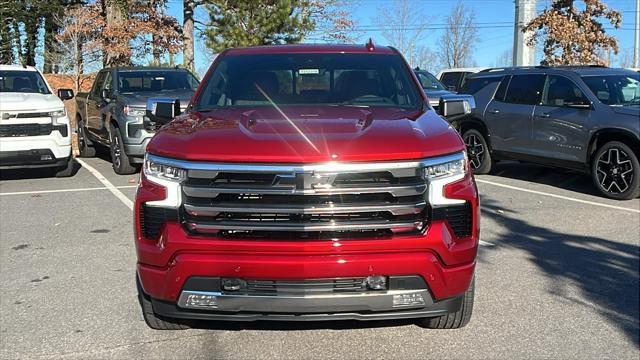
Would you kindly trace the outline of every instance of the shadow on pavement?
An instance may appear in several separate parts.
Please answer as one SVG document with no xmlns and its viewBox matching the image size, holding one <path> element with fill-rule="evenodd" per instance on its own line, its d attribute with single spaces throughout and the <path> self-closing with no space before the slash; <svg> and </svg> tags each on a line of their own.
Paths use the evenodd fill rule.
<svg viewBox="0 0 640 360">
<path fill-rule="evenodd" d="M 598 196 L 602 196 L 595 187 L 592 181 L 590 174 L 582 172 L 544 166 L 535 164 L 505 161 L 497 163 L 491 173 L 491 175 L 525 181 L 552 186 L 567 190 L 590 195 Z"/>
<path fill-rule="evenodd" d="M 483 203 L 483 216 L 488 216 L 508 231 L 503 235 L 499 235 L 495 241 L 497 246 L 487 250 L 511 247 L 527 252 L 531 260 L 552 280 L 549 291 L 552 295 L 559 296 L 576 304 L 587 307 L 607 319 L 637 345 L 640 344 L 639 291 L 640 247 L 636 245 L 620 243 L 597 237 L 575 235 L 559 232 L 521 220 L 519 215 L 497 206 L 496 202 L 484 195 Z M 578 297 L 572 295 L 568 286 L 571 284 L 578 288 L 581 293 Z M 504 211 L 498 215 L 498 209 Z"/>
</svg>

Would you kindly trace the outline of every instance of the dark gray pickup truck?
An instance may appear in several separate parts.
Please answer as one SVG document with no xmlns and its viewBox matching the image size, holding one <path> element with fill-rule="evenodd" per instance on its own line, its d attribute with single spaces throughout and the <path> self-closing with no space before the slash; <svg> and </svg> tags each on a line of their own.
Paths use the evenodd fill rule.
<svg viewBox="0 0 640 360">
<path fill-rule="evenodd" d="M 148 99 L 179 99 L 181 112 L 186 108 L 199 83 L 192 73 L 184 69 L 174 68 L 129 67 L 105 68 L 97 74 L 90 93 L 77 93 L 77 124 L 78 144 L 82 158 L 95 156 L 95 144 L 109 146 L 114 171 L 119 174 L 130 174 L 136 171 L 135 164 L 141 164 L 147 143 L 161 124 L 152 121 L 146 114 Z"/>
</svg>

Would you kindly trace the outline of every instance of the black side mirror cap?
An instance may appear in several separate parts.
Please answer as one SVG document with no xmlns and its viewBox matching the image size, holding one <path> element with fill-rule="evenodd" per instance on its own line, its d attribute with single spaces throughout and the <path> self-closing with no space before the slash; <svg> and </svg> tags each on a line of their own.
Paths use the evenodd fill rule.
<svg viewBox="0 0 640 360">
<path fill-rule="evenodd" d="M 112 96 L 111 90 L 109 89 L 103 89 L 101 94 L 104 101 L 110 101 Z"/>
<path fill-rule="evenodd" d="M 146 116 L 152 124 L 165 124 L 173 120 L 173 118 L 181 113 L 180 106 L 180 99 L 158 98 L 149 98 L 147 101 L 146 112 Z"/>
<path fill-rule="evenodd" d="M 438 109 L 438 114 L 448 120 L 454 120 L 469 115 L 475 108 L 475 98 L 471 95 L 464 95 L 453 94 L 449 95 L 443 95 L 440 99 Z"/>
<path fill-rule="evenodd" d="M 74 93 L 72 89 L 62 88 L 57 90 L 57 96 L 62 100 L 69 100 L 74 98 Z"/>
</svg>

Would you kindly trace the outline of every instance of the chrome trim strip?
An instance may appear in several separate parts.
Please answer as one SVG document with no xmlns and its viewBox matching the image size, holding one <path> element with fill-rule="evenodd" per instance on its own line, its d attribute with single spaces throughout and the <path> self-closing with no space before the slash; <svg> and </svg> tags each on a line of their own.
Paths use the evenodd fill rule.
<svg viewBox="0 0 640 360">
<path fill-rule="evenodd" d="M 255 173 L 278 173 L 311 172 L 332 173 L 380 171 L 389 171 L 405 169 L 413 169 L 445 163 L 458 160 L 464 159 L 463 151 L 459 153 L 413 161 L 394 162 L 396 161 L 366 163 L 352 162 L 348 163 L 334 162 L 304 165 L 272 165 L 256 163 L 214 163 L 182 160 L 167 158 L 151 154 L 147 154 L 147 159 L 151 161 L 188 170 L 197 170 L 221 172 L 233 172 L 240 173 L 244 172 Z M 190 173 L 189 176 L 193 177 Z"/>
<path fill-rule="evenodd" d="M 325 205 L 311 206 L 313 205 L 266 205 L 244 205 L 232 202 L 219 203 L 211 206 L 199 206 L 188 204 L 183 204 L 186 212 L 194 216 L 216 216 L 221 212 L 250 213 L 292 214 L 338 214 L 351 213 L 374 212 L 389 212 L 394 215 L 407 215 L 420 213 L 426 205 L 425 201 L 414 203 L 379 203 L 344 205 L 329 206 Z"/>
<path fill-rule="evenodd" d="M 198 232 L 207 233 L 215 232 L 221 230 L 254 231 L 281 231 L 302 232 L 325 231 L 373 230 L 388 229 L 393 231 L 395 229 L 421 229 L 425 221 L 400 221 L 376 220 L 374 221 L 344 221 L 328 223 L 321 223 L 305 222 L 299 223 L 283 222 L 281 225 L 276 222 L 242 221 L 197 222 L 187 221 L 186 225 L 190 230 Z"/>
<path fill-rule="evenodd" d="M 243 311 L 297 313 L 337 312 L 356 311 L 386 311 L 398 309 L 422 308 L 433 304 L 433 300 L 428 291 L 429 290 L 393 290 L 377 292 L 373 291 L 359 294 L 337 294 L 294 296 L 266 296 L 232 295 L 219 292 L 183 291 L 180 295 L 177 305 L 182 308 L 197 309 L 215 311 L 227 311 L 238 312 Z M 411 295 L 420 294 L 425 304 L 400 306 L 393 307 L 393 295 Z M 190 295 L 203 296 L 216 296 L 217 306 L 205 307 L 187 306 L 187 300 Z"/>
<path fill-rule="evenodd" d="M 222 193 L 227 194 L 256 194 L 279 195 L 330 195 L 353 194 L 390 193 L 395 197 L 417 195 L 423 194 L 427 189 L 426 183 L 418 183 L 418 184 L 395 186 L 391 186 L 383 185 L 379 186 L 353 187 L 338 187 L 297 190 L 293 186 L 289 187 L 254 187 L 250 188 L 238 186 L 199 186 L 183 185 L 183 191 L 188 196 L 213 198 Z"/>
</svg>

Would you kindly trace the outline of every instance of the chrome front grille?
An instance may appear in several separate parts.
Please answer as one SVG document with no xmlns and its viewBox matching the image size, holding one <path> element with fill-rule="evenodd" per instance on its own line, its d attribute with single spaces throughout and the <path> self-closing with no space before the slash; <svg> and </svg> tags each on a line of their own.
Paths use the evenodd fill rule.
<svg viewBox="0 0 640 360">
<path fill-rule="evenodd" d="M 187 230 L 196 234 L 225 237 L 267 237 L 293 239 L 319 238 L 349 238 L 361 236 L 389 236 L 395 233 L 418 232 L 425 227 L 427 208 L 426 196 L 427 186 L 422 176 L 420 162 L 399 163 L 349 164 L 306 166 L 272 166 L 229 164 L 198 166 L 188 169 L 186 181 L 182 185 L 182 221 Z"/>
</svg>

